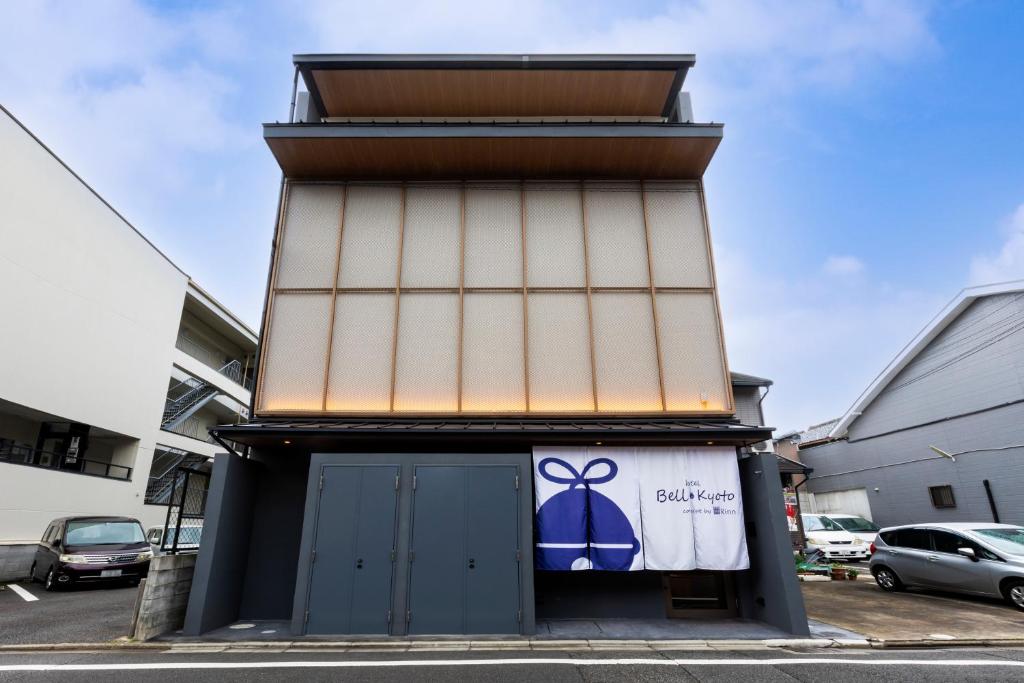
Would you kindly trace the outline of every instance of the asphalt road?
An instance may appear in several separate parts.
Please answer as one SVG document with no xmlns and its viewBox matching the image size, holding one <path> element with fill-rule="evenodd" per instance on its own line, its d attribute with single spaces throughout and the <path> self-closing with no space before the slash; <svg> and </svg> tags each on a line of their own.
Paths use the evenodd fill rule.
<svg viewBox="0 0 1024 683">
<path fill-rule="evenodd" d="M 127 635 L 138 589 L 117 584 L 111 586 L 93 585 L 72 588 L 64 591 L 46 592 L 40 583 L 18 583 L 18 587 L 38 600 L 27 600 L 9 587 L 0 592 L 0 644 L 64 643 L 109 641 Z"/>
<path fill-rule="evenodd" d="M 832 650 L 681 651 L 655 653 L 634 651 L 508 652 L 493 651 L 380 653 L 282 652 L 195 653 L 181 652 L 110 652 L 96 653 L 0 654 L 0 681 L 80 681 L 87 678 L 108 681 L 137 681 L 149 676 L 166 682 L 291 681 L 346 680 L 372 683 L 462 680 L 501 683 L 517 681 L 587 682 L 668 681 L 828 681 L 832 683 L 875 681 L 948 682 L 1021 680 L 1024 676 L 1024 651 L 991 648 L 912 651 Z"/>
</svg>

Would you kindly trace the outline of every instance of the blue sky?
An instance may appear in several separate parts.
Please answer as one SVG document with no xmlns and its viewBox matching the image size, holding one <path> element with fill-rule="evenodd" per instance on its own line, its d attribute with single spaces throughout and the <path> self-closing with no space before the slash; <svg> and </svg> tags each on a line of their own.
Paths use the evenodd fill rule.
<svg viewBox="0 0 1024 683">
<path fill-rule="evenodd" d="M 292 54 L 298 52 L 695 52 L 699 60 L 688 81 L 698 119 L 725 122 L 725 139 L 706 179 L 731 366 L 737 370 L 770 377 L 777 382 L 765 406 L 772 425 L 794 429 L 839 415 L 914 333 L 964 285 L 1024 277 L 1024 3 L 1006 2 L 597 2 L 514 2 L 257 2 L 177 2 L 101 1 L 6 3 L 0 9 L 0 101 L 185 270 L 255 327 L 259 321 L 279 173 L 261 138 L 260 123 L 287 118 Z"/>
</svg>

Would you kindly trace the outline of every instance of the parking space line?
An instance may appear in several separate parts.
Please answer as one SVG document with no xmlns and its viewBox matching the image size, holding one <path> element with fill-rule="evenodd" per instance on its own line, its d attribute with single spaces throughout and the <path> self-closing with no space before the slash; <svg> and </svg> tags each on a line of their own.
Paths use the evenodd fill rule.
<svg viewBox="0 0 1024 683">
<path fill-rule="evenodd" d="M 38 597 L 35 596 L 25 589 L 15 584 L 7 584 L 8 587 L 21 597 L 27 602 L 38 601 Z"/>
</svg>

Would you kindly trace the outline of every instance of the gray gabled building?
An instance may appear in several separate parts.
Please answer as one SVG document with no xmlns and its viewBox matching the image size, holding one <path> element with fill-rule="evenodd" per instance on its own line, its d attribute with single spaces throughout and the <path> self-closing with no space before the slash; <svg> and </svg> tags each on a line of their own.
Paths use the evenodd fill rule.
<svg viewBox="0 0 1024 683">
<path fill-rule="evenodd" d="M 902 351 L 831 428 L 826 438 L 800 444 L 799 459 L 815 470 L 805 489 L 814 496 L 818 509 L 866 514 L 881 526 L 921 522 L 996 522 L 1024 524 L 1024 380 L 1024 280 L 964 289 Z"/>
</svg>

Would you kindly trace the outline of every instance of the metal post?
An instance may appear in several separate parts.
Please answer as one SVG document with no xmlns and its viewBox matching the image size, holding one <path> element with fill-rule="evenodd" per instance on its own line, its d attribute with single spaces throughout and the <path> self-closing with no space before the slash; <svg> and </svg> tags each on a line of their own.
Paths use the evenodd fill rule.
<svg viewBox="0 0 1024 683">
<path fill-rule="evenodd" d="M 1000 519 L 989 480 L 985 479 L 983 483 L 993 517 L 993 521 L 996 523 L 1000 523 Z"/>
<path fill-rule="evenodd" d="M 296 65 L 294 70 L 292 90 L 289 113 L 289 123 L 294 123 L 294 116 L 296 104 L 297 90 L 297 84 L 299 72 L 299 67 Z"/>
</svg>

